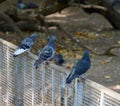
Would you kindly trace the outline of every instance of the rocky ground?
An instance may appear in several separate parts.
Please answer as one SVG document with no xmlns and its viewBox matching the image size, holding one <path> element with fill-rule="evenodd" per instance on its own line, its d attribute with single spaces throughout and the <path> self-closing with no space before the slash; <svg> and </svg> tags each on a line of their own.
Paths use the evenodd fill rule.
<svg viewBox="0 0 120 106">
<path fill-rule="evenodd" d="M 50 21 L 55 21 L 61 24 L 67 32 L 71 33 L 77 39 L 79 39 L 82 43 L 86 45 L 90 45 L 93 49 L 99 52 L 103 52 L 105 50 L 109 47 L 113 45 L 119 45 L 120 43 L 120 31 L 116 31 L 112 29 L 112 27 L 106 19 L 102 16 L 98 14 L 92 14 L 90 15 L 85 13 L 82 9 L 76 8 L 68 8 L 70 9 L 65 9 L 61 14 L 57 13 L 47 17 L 47 20 Z M 99 56 L 92 54 L 91 53 L 91 58 L 92 66 L 88 73 L 86 74 L 87 78 L 92 80 L 105 86 L 118 92 L 120 92 L 120 49 L 118 48 L 111 51 L 116 54 L 118 55 L 116 56 L 111 56 L 113 57 L 107 56 Z M 80 57 L 83 53 L 82 49 L 81 51 L 78 51 L 74 57 L 74 53 L 72 53 L 73 58 L 66 60 L 71 60 L 66 62 L 71 63 L 75 63 Z M 81 34 L 75 32 L 82 32 L 86 34 L 86 35 Z M 65 53 L 64 54 L 67 58 L 67 54 L 69 55 L 69 53 Z M 54 31 L 52 32 L 57 34 L 56 30 L 52 30 Z M 74 44 L 71 44 L 71 50 L 72 48 Z M 78 45 L 77 48 L 79 48 Z"/>
</svg>

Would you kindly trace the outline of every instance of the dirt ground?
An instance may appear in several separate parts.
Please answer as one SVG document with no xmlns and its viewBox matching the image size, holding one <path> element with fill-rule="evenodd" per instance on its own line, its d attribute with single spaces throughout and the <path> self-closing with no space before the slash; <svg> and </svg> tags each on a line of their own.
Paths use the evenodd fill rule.
<svg viewBox="0 0 120 106">
<path fill-rule="evenodd" d="M 76 30 L 77 32 L 81 31 L 80 32 L 88 33 L 88 37 L 90 38 L 93 37 L 93 39 L 91 40 L 87 40 L 83 38 L 78 38 L 82 43 L 86 45 L 90 45 L 93 49 L 99 52 L 102 52 L 112 45 L 114 45 L 119 44 L 120 38 L 120 31 L 116 31 L 112 29 L 112 27 L 106 19 L 102 16 L 98 14 L 94 14 L 96 13 L 90 15 L 85 13 L 82 9 L 76 8 L 69 8 L 64 10 L 63 10 L 61 14 L 57 13 L 47 17 L 46 21 L 55 21 L 59 23 L 63 26 L 66 31 L 74 35 L 75 35 Z M 111 51 L 116 54 L 118 55 L 116 56 L 111 56 L 113 57 L 107 56 L 103 56 L 91 55 L 91 60 L 92 64 L 91 68 L 86 75 L 88 79 L 90 79 L 107 87 L 116 91 L 120 93 L 120 47 L 118 50 L 118 48 Z M 76 59 L 72 59 L 74 58 L 68 60 L 74 60 L 72 61 L 66 61 L 69 63 L 76 62 Z M 57 30 L 53 30 L 53 33 L 55 33 L 59 34 L 60 33 L 55 31 Z M 82 55 L 81 51 L 78 51 L 78 54 Z M 72 44 L 71 47 L 72 49 Z"/>
<path fill-rule="evenodd" d="M 109 23 L 104 17 L 100 15 L 95 13 L 90 15 L 90 14 L 85 13 L 82 9 L 78 8 L 74 8 L 72 7 L 62 11 L 60 15 L 60 13 L 56 13 L 47 17 L 46 18 L 47 21 L 53 21 L 57 22 L 69 33 L 73 35 L 73 37 L 76 37 L 82 44 L 91 46 L 93 49 L 99 52 L 103 52 L 104 51 L 108 48 L 113 45 L 120 44 L 120 31 L 116 31 L 112 29 L 112 27 Z M 118 55 L 116 56 L 111 56 L 113 57 L 105 56 L 99 56 L 92 54 L 91 55 L 91 61 L 92 65 L 90 70 L 86 73 L 87 78 L 103 85 L 120 93 L 120 47 L 119 49 L 117 48 L 118 49 L 113 49 L 113 51 L 111 51 Z M 75 57 L 77 58 L 73 58 L 74 56 L 71 58 L 70 57 L 66 58 L 67 54 L 70 54 L 68 53 L 63 53 L 63 54 L 66 59 L 66 64 L 69 63 L 75 63 L 83 53 L 83 52 L 82 48 L 81 51 L 77 51 L 77 55 L 79 55 Z M 57 30 L 53 27 L 50 32 L 52 34 L 61 35 L 62 33 Z M 85 33 L 85 36 L 78 33 L 78 34 L 75 33 L 80 32 Z M 73 44 L 71 42 L 71 49 L 73 48 Z M 81 48 L 79 47 L 77 46 L 77 48 Z M 71 54 L 74 55 L 74 53 Z M 7 0 L 9 1 L 11 0 Z"/>
</svg>

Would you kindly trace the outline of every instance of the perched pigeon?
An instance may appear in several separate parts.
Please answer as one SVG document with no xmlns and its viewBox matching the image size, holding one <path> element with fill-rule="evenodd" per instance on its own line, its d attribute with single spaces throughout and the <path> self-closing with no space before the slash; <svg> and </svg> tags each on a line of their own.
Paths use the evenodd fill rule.
<svg viewBox="0 0 120 106">
<path fill-rule="evenodd" d="M 120 0 L 105 0 L 114 7 L 118 5 L 119 3 L 120 5 Z"/>
<path fill-rule="evenodd" d="M 20 54 L 30 50 L 33 45 L 35 42 L 38 35 L 36 34 L 32 34 L 31 36 L 26 38 L 22 41 L 20 45 L 14 53 L 13 56 L 14 57 L 18 56 Z"/>
<path fill-rule="evenodd" d="M 24 5 L 23 0 L 18 0 L 17 7 L 20 9 L 25 9 L 36 8 L 40 7 L 36 4 L 34 3 L 29 2 L 31 3 L 27 3 L 25 4 Z"/>
<path fill-rule="evenodd" d="M 53 59 L 55 64 L 57 65 L 61 65 L 60 66 L 66 61 L 62 58 L 64 57 L 60 54 L 55 54 L 57 55 L 54 55 Z"/>
<path fill-rule="evenodd" d="M 119 6 L 117 5 L 120 4 L 120 0 L 114 0 L 112 4 L 113 7 Z"/>
<path fill-rule="evenodd" d="M 87 71 L 90 67 L 91 66 L 89 54 L 91 52 L 88 50 L 86 50 L 81 60 L 79 60 L 75 66 L 73 68 L 71 72 L 67 78 L 66 79 L 66 84 L 68 84 L 72 82 L 72 80 L 73 80 L 86 72 L 87 72 Z"/>
<path fill-rule="evenodd" d="M 56 40 L 55 36 L 51 36 L 48 43 L 41 51 L 39 55 L 39 59 L 37 60 L 36 61 L 34 65 L 37 70 L 38 66 L 38 65 L 45 61 L 47 61 L 51 60 L 54 56 L 55 52 L 55 38 Z"/>
</svg>

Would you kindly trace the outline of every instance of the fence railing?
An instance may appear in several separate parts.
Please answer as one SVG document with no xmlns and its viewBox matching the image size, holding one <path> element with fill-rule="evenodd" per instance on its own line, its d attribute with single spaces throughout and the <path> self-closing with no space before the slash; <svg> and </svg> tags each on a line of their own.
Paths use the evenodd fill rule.
<svg viewBox="0 0 120 106">
<path fill-rule="evenodd" d="M 25 53 L 21 55 L 16 58 L 13 58 L 13 53 L 16 48 L 16 46 L 4 40 L 0 39 L 0 106 L 120 106 L 120 94 L 117 93 L 107 88 L 92 81 L 88 80 L 87 79 L 84 83 L 76 80 L 71 83 L 72 84 L 66 85 L 65 84 L 65 80 L 66 76 L 69 72 L 68 70 L 62 67 L 54 65 L 55 64 L 46 65 L 42 64 L 38 70 L 35 69 L 33 64 L 37 58 L 38 57 L 32 54 L 33 53 L 27 54 Z"/>
</svg>

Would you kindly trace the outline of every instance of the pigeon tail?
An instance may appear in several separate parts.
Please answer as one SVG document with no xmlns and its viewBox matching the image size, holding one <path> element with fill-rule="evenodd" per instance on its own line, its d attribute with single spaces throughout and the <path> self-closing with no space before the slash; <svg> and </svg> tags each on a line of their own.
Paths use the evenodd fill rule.
<svg viewBox="0 0 120 106">
<path fill-rule="evenodd" d="M 61 64 L 63 64 L 65 61 L 62 59 L 60 59 L 59 62 Z"/>
<path fill-rule="evenodd" d="M 31 8 L 36 8 L 40 7 L 36 4 L 31 2 L 32 3 L 27 3 L 26 6 L 28 9 Z"/>
<path fill-rule="evenodd" d="M 56 61 L 54 61 L 56 65 L 57 64 L 58 65 L 62 65 L 65 61 L 62 59 Z"/>
<path fill-rule="evenodd" d="M 70 84 L 72 81 L 73 80 L 66 80 L 66 84 Z"/>
<path fill-rule="evenodd" d="M 22 49 L 18 49 L 14 52 L 13 56 L 16 57 L 18 55 L 23 53 L 29 49 L 25 49 L 27 50 L 20 48 Z"/>
<path fill-rule="evenodd" d="M 14 58 L 18 56 L 19 55 L 15 55 L 15 53 L 13 56 Z"/>
<path fill-rule="evenodd" d="M 68 76 L 66 80 L 66 84 L 70 84 L 72 81 L 73 80 L 79 76 L 75 74 L 76 75 L 70 76 Z"/>
<path fill-rule="evenodd" d="M 38 60 L 40 59 L 36 60 L 36 63 L 35 61 L 34 65 L 37 70 L 39 64 L 40 64 L 45 60 Z"/>
</svg>

